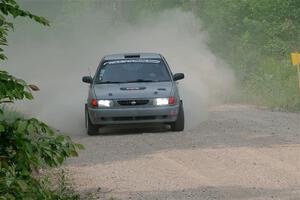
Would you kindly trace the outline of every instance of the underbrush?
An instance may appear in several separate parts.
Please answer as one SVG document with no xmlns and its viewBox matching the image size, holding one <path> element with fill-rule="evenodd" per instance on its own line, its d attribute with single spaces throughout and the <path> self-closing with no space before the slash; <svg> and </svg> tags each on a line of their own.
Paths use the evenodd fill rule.
<svg viewBox="0 0 300 200">
<path fill-rule="evenodd" d="M 64 187 L 65 179 L 59 179 L 58 188 L 53 188 L 49 183 L 45 177 L 40 177 L 39 174 L 40 169 L 49 169 L 53 167 L 61 165 L 67 157 L 73 156 L 77 156 L 77 149 L 83 149 L 82 145 L 73 143 L 69 137 L 56 133 L 44 123 L 33 118 L 29 119 L 25 119 L 22 114 L 11 108 L 5 107 L 0 107 L 3 112 L 0 116 L 0 199 L 3 200 L 43 199 L 52 200 L 75 200 L 80 199 L 79 195 L 73 192 L 70 192 L 69 187 Z"/>
<path fill-rule="evenodd" d="M 45 135 L 41 132 L 27 132 L 26 137 L 22 134 L 15 138 L 17 132 L 11 131 L 10 134 L 12 134 L 6 142 L 0 141 L 0 200 L 36 199 L 55 200 L 92 200 L 101 199 L 101 188 L 91 192 L 79 193 L 74 188 L 74 181 L 70 178 L 70 174 L 66 168 L 62 167 L 53 167 L 60 165 L 66 156 L 76 156 L 75 147 L 82 148 L 82 146 L 78 144 L 73 144 L 67 136 L 53 134 Z M 0 115 L 0 121 L 5 121 L 9 124 L 19 121 L 26 120 L 23 115 L 14 108 L 10 106 L 0 106 L 4 113 Z M 0 131 L 1 139 L 4 139 L 4 134 Z M 10 142 L 17 142 L 16 146 L 10 143 Z M 41 139 L 45 136 L 47 139 Z"/>
<path fill-rule="evenodd" d="M 295 112 L 300 112 L 300 94 L 298 86 L 297 69 L 290 65 L 290 61 L 278 62 L 273 59 L 269 59 L 261 63 L 262 66 L 255 67 L 258 69 L 247 74 L 247 79 L 242 82 L 241 83 L 239 94 L 234 97 L 234 101 L 250 104 L 253 104 L 263 106 L 267 106 L 273 110 L 277 110 Z"/>
</svg>

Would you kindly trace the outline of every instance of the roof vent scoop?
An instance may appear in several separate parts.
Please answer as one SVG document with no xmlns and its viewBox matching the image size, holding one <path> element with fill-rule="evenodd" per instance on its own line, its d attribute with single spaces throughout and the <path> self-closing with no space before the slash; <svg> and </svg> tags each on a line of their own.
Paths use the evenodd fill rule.
<svg viewBox="0 0 300 200">
<path fill-rule="evenodd" d="M 140 58 L 140 55 L 138 54 L 128 54 L 123 56 L 125 57 L 123 58 Z"/>
</svg>

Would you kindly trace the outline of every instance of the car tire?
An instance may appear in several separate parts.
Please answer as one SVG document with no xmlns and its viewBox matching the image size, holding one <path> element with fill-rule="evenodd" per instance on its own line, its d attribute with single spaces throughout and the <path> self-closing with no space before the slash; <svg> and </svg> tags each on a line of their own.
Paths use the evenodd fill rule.
<svg viewBox="0 0 300 200">
<path fill-rule="evenodd" d="M 174 132 L 179 132 L 184 130 L 184 123 L 185 125 L 184 118 L 184 114 L 183 103 L 181 100 L 179 107 L 179 109 L 177 119 L 176 121 L 170 124 L 171 126 L 171 130 Z"/>
<path fill-rule="evenodd" d="M 92 123 L 88 114 L 87 108 L 87 104 L 85 107 L 85 124 L 86 130 L 88 135 L 98 135 L 99 133 L 99 126 Z"/>
</svg>

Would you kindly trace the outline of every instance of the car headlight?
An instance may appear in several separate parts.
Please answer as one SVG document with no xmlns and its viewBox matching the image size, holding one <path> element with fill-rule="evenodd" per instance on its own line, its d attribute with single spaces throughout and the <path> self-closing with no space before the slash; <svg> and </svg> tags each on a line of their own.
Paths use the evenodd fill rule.
<svg viewBox="0 0 300 200">
<path fill-rule="evenodd" d="M 113 105 L 113 101 L 111 100 L 98 100 L 98 107 L 112 107 Z"/>
<path fill-rule="evenodd" d="M 113 101 L 111 100 L 100 100 L 92 99 L 91 103 L 93 107 L 112 107 L 113 105 Z"/>
<path fill-rule="evenodd" d="M 167 105 L 172 105 L 176 102 L 175 101 L 174 97 L 171 97 L 167 98 L 158 98 L 154 99 L 154 105 L 160 106 Z"/>
</svg>

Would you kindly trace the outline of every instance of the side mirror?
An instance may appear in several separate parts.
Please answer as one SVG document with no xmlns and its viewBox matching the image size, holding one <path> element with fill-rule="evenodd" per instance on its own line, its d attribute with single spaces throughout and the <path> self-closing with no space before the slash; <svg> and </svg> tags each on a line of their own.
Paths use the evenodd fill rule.
<svg viewBox="0 0 300 200">
<path fill-rule="evenodd" d="M 91 84 L 93 82 L 93 78 L 90 76 L 86 76 L 82 77 L 82 80 L 83 82 Z"/>
<path fill-rule="evenodd" d="M 184 79 L 184 74 L 182 73 L 177 73 L 173 75 L 173 80 L 176 81 L 183 79 Z"/>
</svg>

